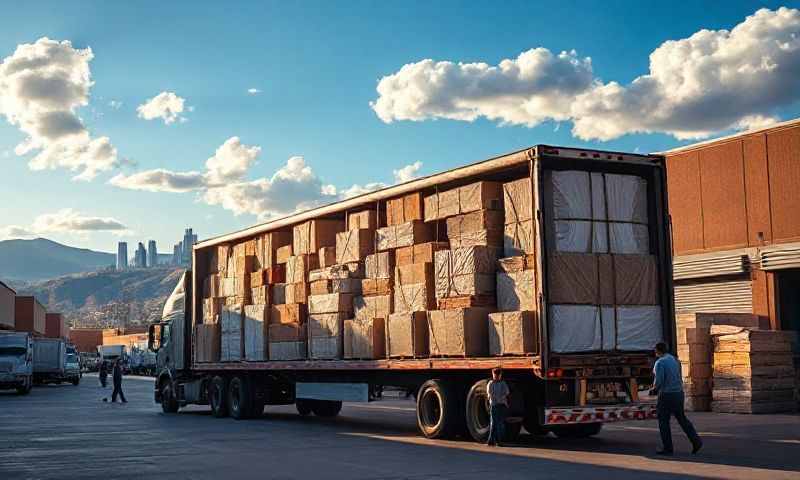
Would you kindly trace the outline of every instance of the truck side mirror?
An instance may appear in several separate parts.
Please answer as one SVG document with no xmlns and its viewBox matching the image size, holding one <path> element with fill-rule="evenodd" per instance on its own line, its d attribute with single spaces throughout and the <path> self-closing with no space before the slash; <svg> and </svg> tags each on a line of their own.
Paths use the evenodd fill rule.
<svg viewBox="0 0 800 480">
<path fill-rule="evenodd" d="M 161 346 L 162 324 L 150 324 L 148 332 L 148 348 L 150 351 L 157 352 Z"/>
</svg>

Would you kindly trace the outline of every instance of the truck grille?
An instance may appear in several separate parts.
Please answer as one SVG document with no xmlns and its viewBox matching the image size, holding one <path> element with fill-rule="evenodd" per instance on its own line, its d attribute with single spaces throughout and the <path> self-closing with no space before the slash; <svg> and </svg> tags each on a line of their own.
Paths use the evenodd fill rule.
<svg viewBox="0 0 800 480">
<path fill-rule="evenodd" d="M 12 371 L 13 365 L 12 363 L 8 362 L 0 362 L 0 373 L 8 373 Z"/>
</svg>

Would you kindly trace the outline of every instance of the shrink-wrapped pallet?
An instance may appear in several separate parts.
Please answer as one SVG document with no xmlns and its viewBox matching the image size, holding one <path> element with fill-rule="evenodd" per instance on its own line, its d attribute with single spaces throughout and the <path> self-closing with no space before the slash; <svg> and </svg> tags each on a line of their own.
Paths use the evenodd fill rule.
<svg viewBox="0 0 800 480">
<path fill-rule="evenodd" d="M 534 311 L 538 310 L 535 292 L 535 274 L 534 270 L 520 270 L 522 271 L 508 273 L 504 272 L 498 272 L 496 276 L 497 300 L 497 307 L 500 312 L 526 311 Z"/>
<path fill-rule="evenodd" d="M 405 313 L 394 313 L 389 316 L 386 327 L 386 346 L 387 356 L 390 358 L 409 357 L 407 358 L 427 357 L 429 353 L 429 336 L 426 312 L 407 312 Z"/>
<path fill-rule="evenodd" d="M 529 311 L 513 311 L 511 312 L 501 312 L 489 314 L 488 334 L 490 355 L 500 356 L 507 355 L 525 355 L 538 353 L 539 333 L 538 327 L 535 322 L 536 316 L 535 312 Z"/>
<path fill-rule="evenodd" d="M 448 250 L 442 250 L 435 253 L 435 294 L 437 299 L 452 297 L 469 296 L 494 295 L 495 290 L 496 250 L 485 247 L 467 247 Z"/>
<path fill-rule="evenodd" d="M 316 359 L 337 359 L 342 358 L 343 352 L 343 327 L 344 320 L 350 316 L 350 313 L 337 312 L 339 313 L 319 313 L 309 314 L 308 319 L 309 352 L 309 358 Z"/>
<path fill-rule="evenodd" d="M 353 294 L 333 293 L 335 294 L 317 295 L 308 296 L 308 310 L 310 314 L 343 312 L 352 314 L 353 310 Z"/>
<path fill-rule="evenodd" d="M 416 244 L 428 242 L 432 240 L 432 230 L 430 225 L 417 220 L 401 224 L 380 228 L 376 232 L 377 246 L 377 250 L 380 251 L 410 246 Z"/>
<path fill-rule="evenodd" d="M 392 308 L 392 295 L 379 295 L 377 296 L 355 296 L 353 300 L 354 312 L 354 318 L 358 320 L 367 320 L 375 318 L 388 318 Z"/>
<path fill-rule="evenodd" d="M 243 358 L 243 349 L 244 345 L 243 338 L 243 328 L 242 305 L 223 307 L 220 319 L 221 353 L 221 361 L 225 362 L 232 361 L 241 361 Z"/>
<path fill-rule="evenodd" d="M 195 345 L 194 354 L 195 361 L 200 363 L 211 362 L 216 362 L 220 361 L 220 324 L 208 324 L 204 323 L 195 325 L 194 330 L 195 337 L 194 344 Z"/>
<path fill-rule="evenodd" d="M 365 277 L 371 279 L 385 279 L 392 278 L 394 273 L 395 259 L 395 251 L 385 251 L 369 255 L 366 256 L 364 264 L 365 273 Z"/>
<path fill-rule="evenodd" d="M 458 237 L 476 232 L 489 231 L 498 232 L 500 237 L 504 226 L 503 219 L 503 212 L 498 210 L 480 210 L 472 212 L 458 215 L 446 219 L 446 224 L 448 237 Z"/>
<path fill-rule="evenodd" d="M 439 356 L 480 357 L 488 355 L 488 316 L 492 309 L 477 307 L 458 309 L 428 311 L 430 356 Z"/>
<path fill-rule="evenodd" d="M 651 351 L 658 342 L 663 341 L 663 326 L 660 306 L 630 306 L 560 305 L 550 304 L 548 312 L 548 329 L 551 351 L 559 353 L 569 353 L 616 350 L 637 351 Z"/>
<path fill-rule="evenodd" d="M 654 305 L 658 303 L 658 281 L 655 255 L 602 255 L 575 253 L 555 253 L 548 256 L 549 298 L 551 303 L 626 305 Z"/>
<path fill-rule="evenodd" d="M 415 283 L 417 284 L 399 285 L 395 285 L 393 299 L 393 313 L 426 311 L 435 308 L 436 303 L 435 296 L 435 292 L 432 283 Z"/>
<path fill-rule="evenodd" d="M 378 359 L 386 357 L 385 338 L 386 340 L 385 327 L 386 321 L 383 317 L 365 320 L 350 319 L 344 321 L 344 358 L 349 359 Z"/>
<path fill-rule="evenodd" d="M 336 257 L 337 263 L 343 263 L 363 261 L 366 256 L 374 252 L 375 244 L 375 230 L 367 229 L 354 229 L 336 234 Z"/>
<path fill-rule="evenodd" d="M 336 234 L 345 230 L 345 226 L 344 222 L 339 220 L 319 219 L 314 219 L 295 226 L 293 229 L 293 250 L 295 255 L 308 254 L 315 254 L 323 246 L 336 246 Z"/>
<path fill-rule="evenodd" d="M 265 332 L 269 321 L 269 306 L 263 305 L 248 305 L 244 307 L 244 313 L 243 317 L 244 325 L 244 343 L 245 359 L 249 361 L 262 361 L 267 359 L 265 348 L 266 344 Z"/>
</svg>

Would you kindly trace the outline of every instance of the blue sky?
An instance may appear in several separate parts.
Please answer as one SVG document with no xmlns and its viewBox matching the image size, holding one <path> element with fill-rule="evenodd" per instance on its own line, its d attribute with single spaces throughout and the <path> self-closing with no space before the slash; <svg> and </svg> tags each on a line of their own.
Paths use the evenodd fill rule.
<svg viewBox="0 0 800 480">
<path fill-rule="evenodd" d="M 74 110 L 92 138 L 108 137 L 124 165 L 101 171 L 90 181 L 72 180 L 75 173 L 61 167 L 34 171 L 27 164 L 36 152 L 17 157 L 13 150 L 28 135 L 0 113 L 0 159 L 6 173 L 0 180 L 1 230 L 43 236 L 74 245 L 113 252 L 117 240 L 142 241 L 155 238 L 161 252 L 169 252 L 185 226 L 193 226 L 202 238 L 257 223 L 288 208 L 269 203 L 286 188 L 294 204 L 303 204 L 309 191 L 308 204 L 335 198 L 328 186 L 334 185 L 339 195 L 354 184 L 393 183 L 393 170 L 422 161 L 416 174 L 427 174 L 539 143 L 587 146 L 614 150 L 652 152 L 694 141 L 676 138 L 676 123 L 715 135 L 731 131 L 732 122 L 751 114 L 782 120 L 798 117 L 797 94 L 763 95 L 765 102 L 738 102 L 720 118 L 705 120 L 703 112 L 714 108 L 678 105 L 672 118 L 648 121 L 650 133 L 638 133 L 623 119 L 613 125 L 595 121 L 608 113 L 595 105 L 581 106 L 585 125 L 602 124 L 605 133 L 575 133 L 571 117 L 555 121 L 559 107 L 543 107 L 544 120 L 529 112 L 520 125 L 508 108 L 494 106 L 492 97 L 468 98 L 471 93 L 459 89 L 461 76 L 436 91 L 424 90 L 426 105 L 400 105 L 411 87 L 400 82 L 384 95 L 393 105 L 380 117 L 370 105 L 381 96 L 375 89 L 382 78 L 399 73 L 403 65 L 423 60 L 494 64 L 540 46 L 555 54 L 574 50 L 578 62 L 590 56 L 593 83 L 627 85 L 650 70 L 650 54 L 666 41 L 686 39 L 701 30 L 731 29 L 761 8 L 798 7 L 798 2 L 699 2 L 675 8 L 666 2 L 347 2 L 30 2 L 6 11 L 0 22 L 0 58 L 12 57 L 18 45 L 33 44 L 42 37 L 70 42 L 73 49 L 91 48 L 89 103 Z M 111 178 L 162 169 L 171 172 L 205 172 L 205 162 L 232 136 L 246 147 L 261 147 L 236 183 L 272 178 L 276 171 L 301 175 L 311 187 L 294 188 L 291 179 L 258 184 L 268 197 L 256 205 L 238 205 L 235 191 L 221 190 L 208 202 L 204 185 L 182 193 L 131 189 L 132 182 L 109 184 Z M 136 108 L 162 92 L 172 92 L 184 100 L 183 122 L 140 119 Z M 465 115 L 452 109 L 454 99 L 476 114 L 474 120 L 451 119 Z M 547 100 L 555 73 L 543 80 L 537 98 Z M 793 80 L 777 77 L 765 91 L 788 88 Z M 724 98 L 742 98 L 742 90 L 724 90 L 720 105 L 732 105 Z M 288 158 L 302 156 L 306 164 L 286 169 Z M 783 64 L 797 65 L 795 51 L 782 58 Z M 486 84 L 485 88 L 509 88 L 505 82 Z M 413 79 L 432 80 L 422 70 Z M 515 85 L 527 89 L 524 78 Z M 713 85 L 707 97 L 715 100 Z"/>
</svg>

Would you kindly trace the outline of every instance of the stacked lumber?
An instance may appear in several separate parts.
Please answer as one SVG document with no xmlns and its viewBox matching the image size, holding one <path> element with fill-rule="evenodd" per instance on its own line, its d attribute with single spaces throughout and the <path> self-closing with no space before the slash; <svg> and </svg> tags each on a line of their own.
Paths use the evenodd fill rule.
<svg viewBox="0 0 800 480">
<path fill-rule="evenodd" d="M 336 246 L 336 234 L 345 230 L 345 222 L 339 220 L 325 219 L 314 219 L 295 226 L 293 229 L 293 235 L 292 242 L 294 255 L 313 254 L 317 254 L 320 248 L 328 246 Z"/>
<path fill-rule="evenodd" d="M 393 226 L 405 224 L 409 222 L 425 220 L 423 213 L 423 199 L 421 193 L 415 192 L 403 196 L 388 200 L 386 204 L 386 225 Z"/>
<path fill-rule="evenodd" d="M 511 355 L 526 355 L 538 353 L 539 336 L 538 311 L 535 295 L 535 257 L 531 254 L 501 258 L 497 262 L 497 307 L 499 312 L 490 314 L 488 327 L 489 345 L 489 354 L 494 356 Z"/>
<path fill-rule="evenodd" d="M 217 323 L 204 323 L 194 325 L 194 336 L 195 340 L 193 353 L 195 362 L 218 362 L 220 359 L 220 325 Z"/>
<path fill-rule="evenodd" d="M 427 315 L 429 331 L 430 356 L 479 357 L 488 356 L 488 318 L 493 309 L 481 307 L 471 307 L 429 311 Z"/>
<path fill-rule="evenodd" d="M 287 323 L 276 323 L 271 321 L 268 328 L 269 350 L 268 352 L 270 360 L 299 360 L 307 358 L 307 345 L 306 324 L 297 322 Z"/>
<path fill-rule="evenodd" d="M 435 308 L 434 266 L 432 262 L 423 262 L 397 266 L 394 272 L 394 302 L 393 313 L 412 312 L 423 312 Z"/>
<path fill-rule="evenodd" d="M 536 321 L 536 312 L 530 311 L 512 311 L 508 312 L 489 313 L 488 337 L 489 343 L 489 354 L 493 356 L 514 355 L 529 355 L 538 353 L 539 331 Z"/>
<path fill-rule="evenodd" d="M 453 216 L 484 210 L 502 210 L 502 184 L 496 182 L 480 181 L 468 185 L 429 195 L 424 198 L 424 220 L 427 222 L 446 219 Z"/>
<path fill-rule="evenodd" d="M 244 359 L 248 361 L 263 361 L 268 358 L 267 333 L 267 327 L 269 323 L 269 318 L 270 306 L 263 304 L 256 305 L 245 305 L 243 311 L 244 355 Z"/>
<path fill-rule="evenodd" d="M 386 353 L 389 358 L 410 358 L 427 357 L 429 353 L 429 336 L 427 312 L 423 311 L 394 313 L 389 316 L 386 328 Z"/>
<path fill-rule="evenodd" d="M 220 353 L 220 358 L 221 362 L 240 361 L 244 359 L 244 346 L 243 327 L 242 306 L 238 305 L 227 305 L 223 307 L 220 319 L 221 344 Z"/>
<path fill-rule="evenodd" d="M 533 211 L 531 182 L 529 178 L 503 183 L 504 223 L 503 248 L 505 257 L 519 256 L 534 253 Z"/>
<path fill-rule="evenodd" d="M 353 312 L 353 294 L 332 293 L 320 295 L 311 295 L 308 299 L 308 329 L 309 357 L 313 359 L 340 359 L 343 355 L 343 342 L 344 320 L 352 318 Z"/>
<path fill-rule="evenodd" d="M 731 326 L 714 326 L 710 330 L 714 345 L 713 384 L 711 409 L 716 412 L 737 413 L 775 413 L 792 412 L 796 410 L 796 374 L 793 364 L 793 350 L 797 342 L 797 333 L 792 331 L 776 331 L 753 329 Z"/>
<path fill-rule="evenodd" d="M 482 307 L 493 307 L 496 303 L 496 280 L 495 275 L 498 250 L 492 247 L 484 246 L 454 247 L 449 250 L 440 250 L 435 253 L 434 271 L 435 275 L 435 292 L 438 308 L 444 310 L 455 308 Z"/>
<path fill-rule="evenodd" d="M 367 255 L 364 261 L 366 278 L 361 280 L 361 294 L 353 297 L 354 317 L 345 321 L 344 342 L 344 358 L 355 359 L 370 359 L 383 358 L 385 354 L 385 325 L 392 310 L 393 292 L 394 250 Z"/>
</svg>

